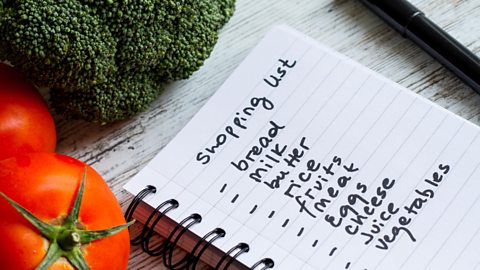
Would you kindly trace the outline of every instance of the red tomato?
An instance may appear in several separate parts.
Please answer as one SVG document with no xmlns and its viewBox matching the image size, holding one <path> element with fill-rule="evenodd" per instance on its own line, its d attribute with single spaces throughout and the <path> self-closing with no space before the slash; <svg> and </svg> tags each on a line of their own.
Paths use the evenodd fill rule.
<svg viewBox="0 0 480 270">
<path fill-rule="evenodd" d="M 35 87 L 29 83 L 18 73 L 12 68 L 0 62 L 0 160 L 9 157 L 24 153 L 35 152 L 51 152 L 55 151 L 56 141 L 56 133 L 53 119 L 44 100 Z"/>
<path fill-rule="evenodd" d="M 79 214 L 77 227 L 87 230 L 101 230 L 124 224 L 125 220 L 120 207 L 114 195 L 100 175 L 87 165 L 73 158 L 53 153 L 33 153 L 14 157 L 0 161 L 0 191 L 35 215 L 39 219 L 50 224 L 61 224 L 70 212 L 86 167 L 85 187 Z M 12 207 L 4 198 L 0 197 L 0 230 L 1 234 L 0 249 L 0 269 L 8 270 L 35 269 L 43 259 L 50 244 L 45 238 L 41 236 L 39 231 Z M 130 250 L 129 234 L 126 228 L 116 234 L 81 246 L 81 250 L 91 270 L 119 269 L 126 269 Z M 75 269 L 62 257 L 54 263 L 49 269 Z"/>
</svg>

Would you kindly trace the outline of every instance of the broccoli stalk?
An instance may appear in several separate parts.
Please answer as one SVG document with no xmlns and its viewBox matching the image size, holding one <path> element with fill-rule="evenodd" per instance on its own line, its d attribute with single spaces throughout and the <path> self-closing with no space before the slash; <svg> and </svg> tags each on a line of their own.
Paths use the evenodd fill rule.
<svg viewBox="0 0 480 270">
<path fill-rule="evenodd" d="M 91 121 L 104 123 L 126 118 L 146 109 L 162 90 L 162 85 L 170 81 L 187 78 L 202 65 L 204 60 L 209 56 L 218 38 L 217 32 L 228 20 L 234 11 L 234 0 L 90 0 L 0 0 L 0 59 L 7 60 L 20 70 L 37 86 L 50 88 L 52 105 L 57 112 L 70 118 L 79 118 Z"/>
</svg>

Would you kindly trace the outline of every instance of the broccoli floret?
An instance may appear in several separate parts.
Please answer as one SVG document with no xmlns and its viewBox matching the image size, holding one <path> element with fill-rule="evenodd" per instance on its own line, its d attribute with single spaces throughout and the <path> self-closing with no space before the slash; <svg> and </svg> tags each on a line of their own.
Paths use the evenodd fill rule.
<svg viewBox="0 0 480 270">
<path fill-rule="evenodd" d="M 162 85 L 170 81 L 187 78 L 200 67 L 211 52 L 218 38 L 217 32 L 228 20 L 233 13 L 235 0 L 48 0 L 0 0 L 0 60 L 8 60 L 38 86 L 50 88 L 52 105 L 58 113 L 71 118 L 78 118 L 104 123 L 126 118 L 146 109 L 162 90 Z"/>
</svg>

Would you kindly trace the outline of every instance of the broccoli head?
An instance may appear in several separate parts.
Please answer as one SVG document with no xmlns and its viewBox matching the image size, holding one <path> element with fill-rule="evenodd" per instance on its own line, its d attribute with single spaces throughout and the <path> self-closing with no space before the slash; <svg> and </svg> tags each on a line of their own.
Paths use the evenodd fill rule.
<svg viewBox="0 0 480 270">
<path fill-rule="evenodd" d="M 0 60 L 7 60 L 20 70 L 37 86 L 50 88 L 51 102 L 56 112 L 71 118 L 78 118 L 104 123 L 129 117 L 145 109 L 158 96 L 164 83 L 174 80 L 185 79 L 200 67 L 211 52 L 217 40 L 217 32 L 228 20 L 233 12 L 235 0 L 37 0 L 0 0 Z"/>
</svg>

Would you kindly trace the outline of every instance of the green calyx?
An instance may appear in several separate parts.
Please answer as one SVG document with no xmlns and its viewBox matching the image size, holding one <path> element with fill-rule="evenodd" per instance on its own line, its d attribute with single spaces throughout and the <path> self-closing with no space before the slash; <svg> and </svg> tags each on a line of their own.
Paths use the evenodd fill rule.
<svg viewBox="0 0 480 270">
<path fill-rule="evenodd" d="M 84 184 L 86 177 L 86 170 L 84 170 L 83 177 L 70 213 L 62 225 L 52 225 L 37 218 L 36 216 L 1 192 L 0 195 L 8 201 L 10 205 L 14 208 L 36 228 L 41 232 L 42 236 L 49 240 L 50 244 L 46 254 L 41 263 L 37 266 L 36 270 L 46 270 L 56 261 L 61 257 L 66 258 L 77 270 L 86 270 L 90 269 L 83 255 L 82 246 L 90 243 L 96 240 L 104 238 L 115 234 L 131 225 L 134 221 L 128 223 L 103 230 L 94 231 L 83 229 L 78 219 L 84 190 Z"/>
</svg>

